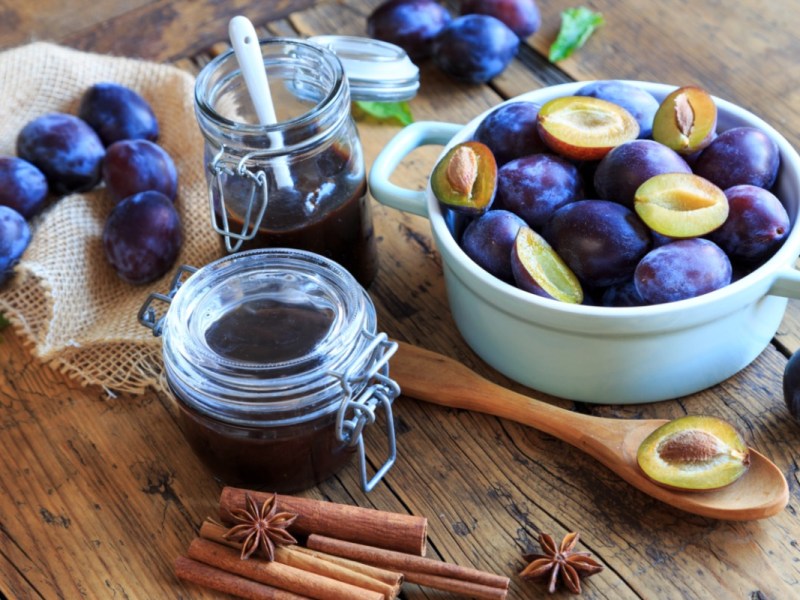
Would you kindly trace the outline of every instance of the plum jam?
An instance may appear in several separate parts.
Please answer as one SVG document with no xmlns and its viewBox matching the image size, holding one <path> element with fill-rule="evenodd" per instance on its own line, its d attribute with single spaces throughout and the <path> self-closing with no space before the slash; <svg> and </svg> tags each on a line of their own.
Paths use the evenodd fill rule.
<svg viewBox="0 0 800 600">
<path fill-rule="evenodd" d="M 366 171 L 360 141 L 350 113 L 350 87 L 337 54 L 310 42 L 274 38 L 260 42 L 277 120 L 276 124 L 260 124 L 233 50 L 216 57 L 199 73 L 195 89 L 195 110 L 204 139 L 212 225 L 227 252 L 269 247 L 287 247 L 307 250 L 334 260 L 349 270 L 364 287 L 369 286 L 377 271 L 376 244 L 366 184 Z"/>
<path fill-rule="evenodd" d="M 163 356 L 167 382 L 178 404 L 183 433 L 198 457 L 222 483 L 286 493 L 303 490 L 335 474 L 358 453 L 364 490 L 371 489 L 395 461 L 395 449 L 391 405 L 400 390 L 388 375 L 388 361 L 397 345 L 376 331 L 375 308 L 363 287 L 341 265 L 314 253 L 292 249 L 261 249 L 235 253 L 197 270 L 184 267 L 177 274 L 169 295 L 152 294 L 140 311 L 139 320 L 163 338 Z M 362 432 L 382 406 L 386 410 L 390 457 L 368 482 Z M 170 303 L 165 315 L 156 319 L 155 301 Z"/>
</svg>

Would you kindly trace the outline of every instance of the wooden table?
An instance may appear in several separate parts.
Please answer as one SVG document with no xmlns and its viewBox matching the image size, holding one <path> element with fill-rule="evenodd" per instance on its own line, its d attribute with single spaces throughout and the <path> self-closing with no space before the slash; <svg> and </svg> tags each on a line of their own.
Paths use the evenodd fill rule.
<svg viewBox="0 0 800 600">
<path fill-rule="evenodd" d="M 367 496 L 360 491 L 354 467 L 305 494 L 311 497 L 428 516 L 431 556 L 512 576 L 511 598 L 542 598 L 544 587 L 519 580 L 523 553 L 537 550 L 537 532 L 581 531 L 581 544 L 607 566 L 584 584 L 584 596 L 591 598 L 800 598 L 798 453 L 800 430 L 783 405 L 780 379 L 788 356 L 800 346 L 800 307 L 793 300 L 776 338 L 753 364 L 717 387 L 678 400 L 630 407 L 579 405 L 557 399 L 548 400 L 573 410 L 614 417 L 673 417 L 688 413 L 712 413 L 738 424 L 750 444 L 772 458 L 786 474 L 792 492 L 788 509 L 772 519 L 747 523 L 719 522 L 671 509 L 634 490 L 589 457 L 555 439 L 517 424 L 468 412 L 446 410 L 401 397 L 395 404 L 400 458 L 381 485 Z M 85 388 L 33 360 L 16 333 L 6 328 L 0 352 L 0 590 L 7 598 L 210 598 L 214 595 L 175 580 L 171 565 L 195 535 L 199 523 L 216 509 L 220 488 L 185 445 L 167 400 L 155 394 L 109 398 L 102 389 Z M 573 57 L 554 67 L 543 58 L 558 29 L 560 11 L 574 4 L 563 0 L 540 0 L 544 25 L 528 42 L 510 68 L 489 85 L 463 85 L 447 79 L 430 64 L 423 64 L 421 93 L 411 104 L 416 119 L 463 123 L 504 99 L 545 85 L 577 79 L 625 78 L 703 85 L 711 92 L 750 109 L 783 132 L 791 144 L 800 146 L 800 12 L 793 1 L 717 3 L 680 0 L 592 0 L 591 7 L 604 13 L 607 24 Z M 303 36 L 315 33 L 365 34 L 365 18 L 378 0 L 282 0 L 267 2 L 191 0 L 81 0 L 69 3 L 49 1 L 0 4 L 0 48 L 45 39 L 83 49 L 171 62 L 195 73 L 213 45 L 224 41 L 228 17 L 241 12 L 272 33 Z M 378 309 L 381 328 L 391 335 L 456 358 L 494 381 L 522 390 L 483 364 L 461 340 L 448 311 L 439 258 L 425 220 L 375 205 L 382 268 L 370 292 Z M 415 152 L 396 174 L 398 183 L 422 188 L 438 148 Z M 369 162 L 398 129 L 394 125 L 358 124 Z M 406 585 L 404 598 L 446 598 L 427 589 Z M 368 453 L 378 455 L 381 444 L 369 435 Z"/>
</svg>

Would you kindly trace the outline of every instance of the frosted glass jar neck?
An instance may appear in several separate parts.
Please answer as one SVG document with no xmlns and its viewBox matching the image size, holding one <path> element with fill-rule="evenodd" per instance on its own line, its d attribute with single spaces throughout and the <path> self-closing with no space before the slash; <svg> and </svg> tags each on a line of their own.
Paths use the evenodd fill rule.
<svg viewBox="0 0 800 600">
<path fill-rule="evenodd" d="M 269 133 L 279 133 L 283 146 L 273 149 L 275 155 L 296 154 L 322 144 L 350 119 L 350 91 L 341 62 L 333 52 L 316 45 L 293 39 L 274 38 L 260 41 L 260 44 L 278 122 L 272 126 L 259 124 L 240 69 L 232 49 L 212 60 L 199 74 L 195 86 L 195 103 L 197 119 L 204 136 L 216 145 L 249 150 L 262 150 L 269 156 L 270 149 Z"/>
</svg>

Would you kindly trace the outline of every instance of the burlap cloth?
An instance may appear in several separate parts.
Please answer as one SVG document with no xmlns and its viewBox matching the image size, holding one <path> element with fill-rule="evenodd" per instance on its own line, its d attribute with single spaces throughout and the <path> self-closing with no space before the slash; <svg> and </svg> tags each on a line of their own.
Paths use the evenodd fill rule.
<svg viewBox="0 0 800 600">
<path fill-rule="evenodd" d="M 161 341 L 137 321 L 137 313 L 151 291 L 166 292 L 174 269 L 155 282 L 136 287 L 121 280 L 106 261 L 102 246 L 102 229 L 113 204 L 103 185 L 90 192 L 59 198 L 32 222 L 33 238 L 10 282 L 0 289 L 0 309 L 30 344 L 33 355 L 82 383 L 103 386 L 109 393 L 126 392 L 139 393 L 150 387 L 159 387 L 162 369 Z M 159 144 L 173 157 L 179 174 L 179 191 L 176 203 L 184 229 L 184 244 L 175 266 L 186 264 L 201 266 L 220 256 L 220 244 L 210 225 L 203 161 L 203 141 L 194 116 L 193 101 L 194 76 L 175 67 L 135 60 L 84 53 L 45 43 L 36 43 L 0 53 L 0 154 L 14 155 L 17 133 L 31 119 L 51 111 L 76 114 L 82 93 L 92 84 L 105 81 L 116 82 L 136 90 L 151 104 L 160 124 Z"/>
</svg>

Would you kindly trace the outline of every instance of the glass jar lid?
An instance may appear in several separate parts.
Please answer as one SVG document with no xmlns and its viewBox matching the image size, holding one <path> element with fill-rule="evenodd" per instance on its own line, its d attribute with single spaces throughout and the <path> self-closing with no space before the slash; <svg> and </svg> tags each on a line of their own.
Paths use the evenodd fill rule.
<svg viewBox="0 0 800 600">
<path fill-rule="evenodd" d="M 350 86 L 352 100 L 387 102 L 409 100 L 415 96 L 419 87 L 419 69 L 410 59 L 403 49 L 393 44 L 375 39 L 350 36 L 325 35 L 312 37 L 307 40 L 333 52 L 342 63 Z"/>
</svg>

